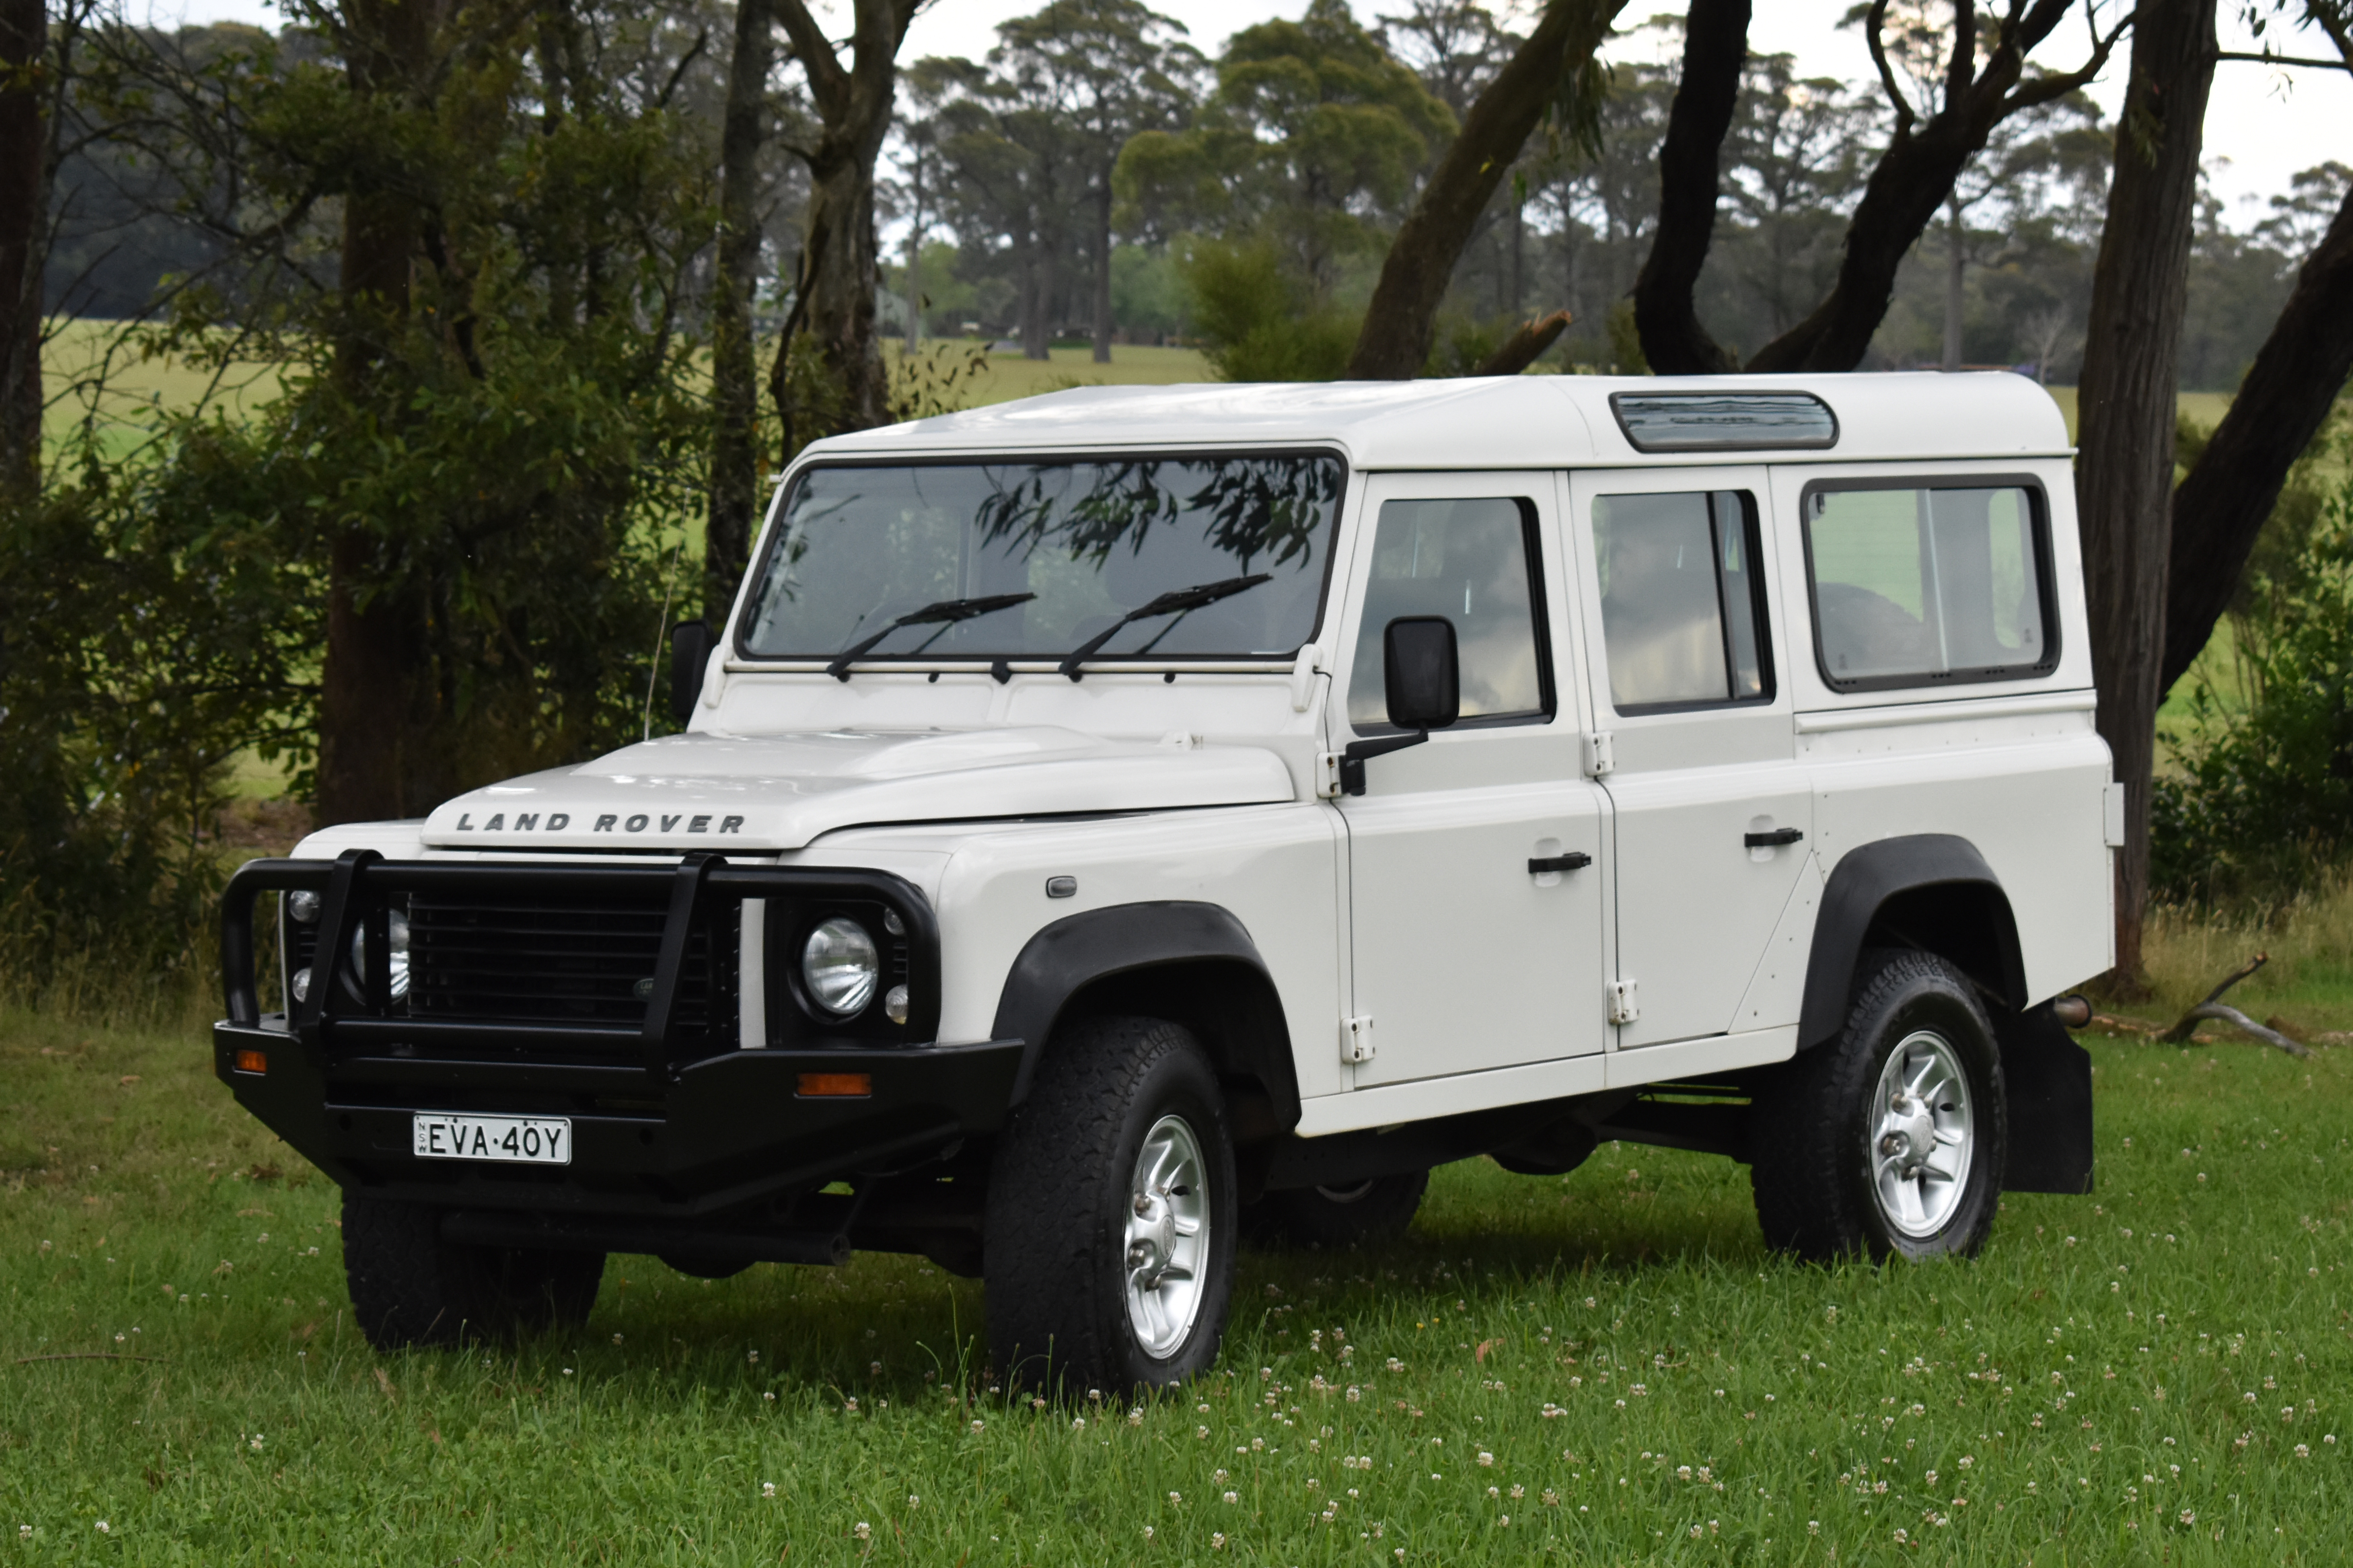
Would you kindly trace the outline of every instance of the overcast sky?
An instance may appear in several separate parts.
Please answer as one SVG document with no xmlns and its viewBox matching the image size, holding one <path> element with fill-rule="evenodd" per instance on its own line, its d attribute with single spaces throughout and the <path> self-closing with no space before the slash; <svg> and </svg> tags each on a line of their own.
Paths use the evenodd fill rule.
<svg viewBox="0 0 2353 1568">
<path fill-rule="evenodd" d="M 2327 160 L 2353 161 L 2353 72 L 2226 62 L 2220 66 L 2206 122 L 2205 146 L 2215 189 L 2227 204 L 2232 226 L 2243 227 L 2263 216 L 2265 198 L 2286 190 L 2291 174 Z M 1795 55 L 1805 72 L 1862 81 L 1873 74 L 1859 34 L 1838 26 L 1852 0 L 1757 0 L 1750 37 L 1752 48 Z M 979 58 L 992 45 L 998 22 L 1039 9 L 1040 0 L 935 0 L 913 25 L 902 56 L 955 55 Z M 1156 0 L 1157 8 L 1186 25 L 1198 47 L 1211 56 L 1231 32 L 1273 15 L 1295 15 L 1304 5 L 1252 4 L 1250 0 Z M 147 0 L 157 22 L 237 19 L 274 26 L 279 19 L 267 0 Z M 2072 18 L 2034 57 L 2050 69 L 2072 68 L 2088 50 L 2080 18 Z M 2124 78 L 2122 49 L 2093 92 L 2113 119 Z M 2327 56 L 2326 40 L 2273 32 L 2273 42 L 2289 54 Z M 1656 35 L 1635 35 L 1614 47 L 1625 58 L 1656 54 Z M 2253 49 L 2232 15 L 2225 15 L 2225 49 Z M 1386 0 L 1352 0 L 1360 18 L 1378 14 Z M 846 33 L 848 5 L 818 4 L 821 15 L 831 12 Z M 2117 0 L 2105 0 L 2101 15 L 2112 15 Z"/>
</svg>

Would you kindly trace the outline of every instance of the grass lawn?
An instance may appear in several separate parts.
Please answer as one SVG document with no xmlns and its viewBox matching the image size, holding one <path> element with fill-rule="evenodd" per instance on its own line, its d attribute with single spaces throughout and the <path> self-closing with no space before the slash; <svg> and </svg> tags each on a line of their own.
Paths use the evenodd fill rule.
<svg viewBox="0 0 2353 1568">
<path fill-rule="evenodd" d="M 497 1350 L 374 1356 L 349 1325 L 332 1190 L 237 1109 L 207 1072 L 200 1026 L 111 1030 L 17 1013 L 0 1022 L 11 1113 L 0 1132 L 0 1552 L 7 1562 L 435 1562 L 1134 1563 L 2153 1562 L 2337 1562 L 2353 1523 L 2349 1217 L 2353 1213 L 2353 1055 L 2097 1042 L 2099 1190 L 2091 1197 L 2010 1196 L 1979 1261 L 1890 1268 L 1796 1267 L 1762 1249 L 1741 1167 L 1699 1156 L 1613 1145 L 1567 1178 L 1518 1178 L 1480 1160 L 1443 1169 L 1409 1239 L 1377 1253 L 1250 1257 L 1220 1371 L 1194 1388 L 1142 1405 L 1036 1409 L 991 1390 L 977 1367 L 982 1292 L 917 1260 L 862 1256 L 843 1270 L 765 1267 L 708 1285 L 642 1258 L 615 1258 L 589 1327 Z"/>
</svg>

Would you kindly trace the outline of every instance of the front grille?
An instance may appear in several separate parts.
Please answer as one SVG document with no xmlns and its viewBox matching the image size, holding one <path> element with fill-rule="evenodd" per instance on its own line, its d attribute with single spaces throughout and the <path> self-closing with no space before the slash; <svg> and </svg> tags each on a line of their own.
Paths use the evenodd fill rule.
<svg viewBox="0 0 2353 1568">
<path fill-rule="evenodd" d="M 529 901 L 495 896 L 409 894 L 409 1015 L 417 1017 L 529 1025 L 640 1026 L 647 1012 L 646 991 L 658 968 L 668 905 L 664 899 Z M 731 902 L 702 911 L 691 928 L 670 1034 L 681 1046 L 713 1050 L 733 1047 L 737 1034 L 738 904 Z"/>
</svg>

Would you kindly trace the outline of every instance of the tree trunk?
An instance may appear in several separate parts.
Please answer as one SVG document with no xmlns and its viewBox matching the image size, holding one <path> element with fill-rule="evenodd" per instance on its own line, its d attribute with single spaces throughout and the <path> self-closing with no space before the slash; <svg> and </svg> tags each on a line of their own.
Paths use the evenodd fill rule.
<svg viewBox="0 0 2353 1568">
<path fill-rule="evenodd" d="M 1720 191 L 1719 151 L 1736 108 L 1750 18 L 1749 0 L 1694 0 L 1689 9 L 1682 72 L 1660 154 L 1661 208 L 1653 242 L 1633 289 L 1635 319 L 1645 358 L 1656 374 L 1719 374 L 1738 369 L 1736 358 L 1715 342 L 1697 319 L 1694 293 L 1708 251 Z"/>
<path fill-rule="evenodd" d="M 1455 267 L 1482 214 L 1567 76 L 1583 73 L 1625 0 L 1550 0 L 1537 26 L 1472 106 L 1458 136 L 1433 170 L 1387 256 L 1345 376 L 1355 380 L 1403 380 L 1419 374 L 1430 355 L 1438 311 Z"/>
<path fill-rule="evenodd" d="M 432 756 L 438 698 L 432 674 L 427 618 L 414 586 L 400 583 L 376 532 L 363 526 L 341 529 L 329 548 L 329 610 L 322 673 L 317 815 L 322 825 L 422 814 L 448 793 L 448 771 Z M 409 312 L 411 270 L 420 260 L 425 216 L 395 178 L 350 192 L 344 201 L 339 283 L 343 306 L 334 365 L 344 396 L 365 402 L 375 372 Z M 344 8 L 349 37 L 346 71 L 355 97 L 402 96 L 426 79 L 443 18 L 441 5 L 404 0 L 354 0 Z"/>
<path fill-rule="evenodd" d="M 46 132 L 52 86 L 47 78 L 47 22 L 43 0 L 0 0 L 0 496 L 30 497 L 40 489 L 42 396 L 41 357 L 47 225 L 46 176 L 50 141 Z"/>
<path fill-rule="evenodd" d="M 917 0 L 855 0 L 851 64 L 847 69 L 803 0 L 775 0 L 776 13 L 804 70 L 823 132 L 807 156 L 811 182 L 793 307 L 770 368 L 770 390 L 783 423 L 783 458 L 788 462 L 807 441 L 822 436 L 873 427 L 888 421 L 889 391 L 874 319 L 880 253 L 874 226 L 874 166 L 890 125 L 895 88 L 895 58 Z M 796 386 L 792 367 L 796 342 L 808 339 L 827 387 L 819 398 Z"/>
<path fill-rule="evenodd" d="M 1948 195 L 1946 205 L 1947 226 L 1947 247 L 1942 369 L 1948 373 L 1959 371 L 1962 363 L 1962 325 L 1965 258 L 1963 214 L 1957 196 Z"/>
<path fill-rule="evenodd" d="M 1041 232 L 1038 235 L 1032 249 L 1029 269 L 1029 309 L 1025 318 L 1023 336 L 1024 358 L 1040 363 L 1050 360 L 1053 321 L 1053 307 L 1057 279 L 1055 262 L 1058 247 L 1054 237 Z"/>
<path fill-rule="evenodd" d="M 1524 298 L 1525 216 L 1525 202 L 1515 184 L 1510 228 L 1509 289 L 1507 312 L 1514 318 L 1520 313 Z"/>
<path fill-rule="evenodd" d="M 1110 364 L 1113 331 L 1112 258 L 1112 216 L 1113 198 L 1109 168 L 1100 171 L 1095 195 L 1095 262 L 1093 286 L 1092 363 L 1099 364 Z"/>
<path fill-rule="evenodd" d="M 772 57 L 772 21 L 765 0 L 738 0 L 722 131 L 720 214 L 712 310 L 713 418 L 702 592 L 703 614 L 714 626 L 727 614 L 744 568 L 758 504 L 760 454 L 758 436 L 758 376 L 752 316 L 764 237 L 757 205 L 760 153 L 765 138 L 765 100 Z"/>
<path fill-rule="evenodd" d="M 2146 0 L 2136 23 L 2127 96 L 2119 121 L 2115 174 L 2096 265 L 2079 397 L 2078 510 L 2084 553 L 2099 730 L 2112 752 L 2115 778 L 2126 787 L 2126 842 L 2116 858 L 2116 966 L 2110 983 L 2127 994 L 2141 988 L 2141 925 L 2147 893 L 2149 795 L 2164 627 L 2180 324 L 2184 310 L 2204 115 L 2214 67 L 2217 0 Z"/>
<path fill-rule="evenodd" d="M 904 353 L 911 358 L 920 352 L 922 330 L 921 253 L 923 235 L 923 150 L 919 143 L 914 149 L 912 172 L 913 203 L 913 209 L 909 244 L 907 273 L 907 330 Z"/>
<path fill-rule="evenodd" d="M 2322 240 L 2301 267 L 2295 289 L 2203 454 L 2173 495 L 2160 694 L 2179 680 L 2209 640 L 2236 586 L 2291 467 L 2316 433 L 2353 371 L 2353 193 L 2348 195 Z"/>
</svg>

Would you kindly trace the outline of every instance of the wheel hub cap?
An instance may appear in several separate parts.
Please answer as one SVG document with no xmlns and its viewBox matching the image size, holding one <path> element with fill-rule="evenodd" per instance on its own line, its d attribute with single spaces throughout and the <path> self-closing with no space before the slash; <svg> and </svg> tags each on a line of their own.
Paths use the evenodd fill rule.
<svg viewBox="0 0 2353 1568">
<path fill-rule="evenodd" d="M 1887 1058 L 1873 1098 L 1870 1152 L 1874 1195 L 1884 1219 L 1900 1234 L 1919 1238 L 1934 1235 L 1950 1219 L 1965 1191 L 1974 1152 L 1974 1116 L 1967 1075 L 1951 1043 L 1931 1030 L 1909 1034 Z"/>
<path fill-rule="evenodd" d="M 1125 1295 L 1132 1327 L 1145 1352 L 1158 1358 L 1171 1354 L 1186 1341 L 1200 1309 L 1210 1244 L 1209 1206 L 1206 1164 L 1196 1135 L 1182 1118 L 1167 1115 L 1155 1123 L 1142 1142 L 1133 1176 L 1124 1237 Z"/>
</svg>

